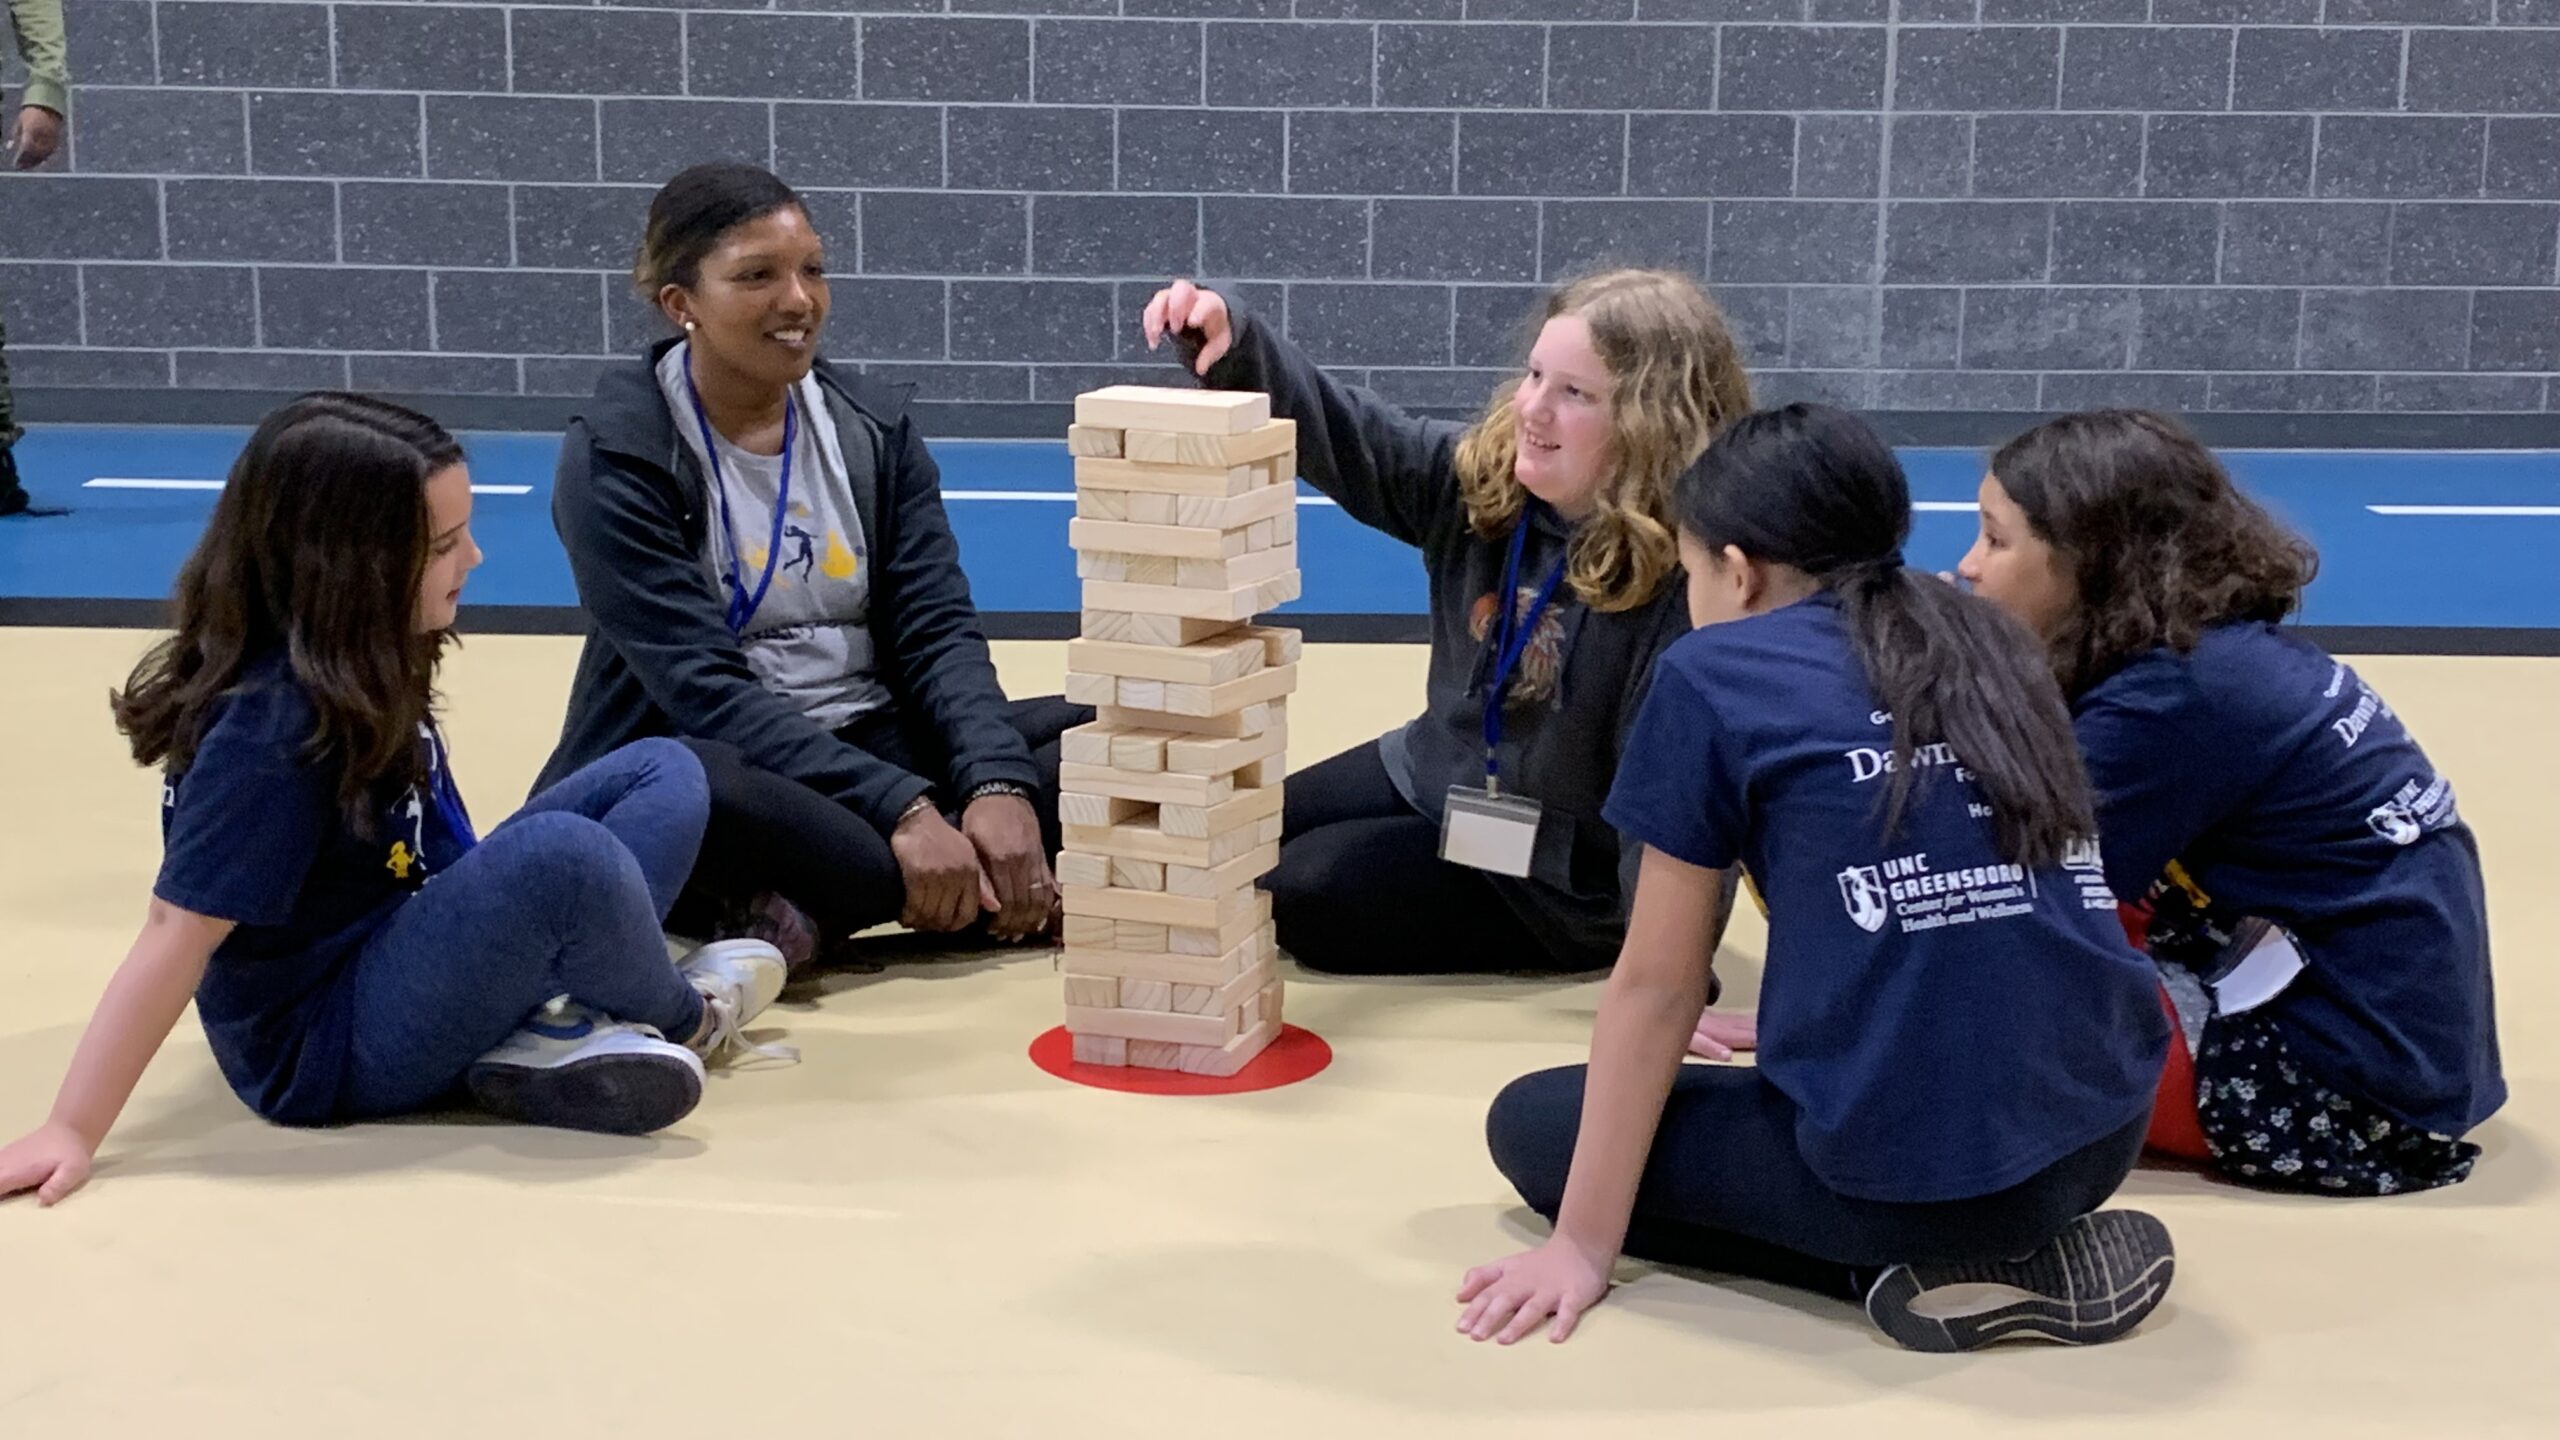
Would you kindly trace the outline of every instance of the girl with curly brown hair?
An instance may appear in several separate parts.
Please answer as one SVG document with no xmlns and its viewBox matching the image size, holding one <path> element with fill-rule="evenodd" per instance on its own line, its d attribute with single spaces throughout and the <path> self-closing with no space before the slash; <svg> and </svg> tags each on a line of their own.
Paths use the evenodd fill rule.
<svg viewBox="0 0 2560 1440">
<path fill-rule="evenodd" d="M 2114 410 L 2064 416 L 2021 435 L 1997 453 L 1981 486 L 1981 535 L 1958 571 L 1979 593 L 2011 610 L 2047 641 L 2095 787 L 2107 878 L 2157 962 L 2178 1030 L 2151 1130 L 2154 1148 L 2202 1159 L 2247 1184 L 2328 1194 L 2382 1194 L 2454 1184 L 2469 1175 L 2479 1147 L 2461 1138 L 2503 1104 L 2481 863 L 2451 788 L 2384 700 L 2349 667 L 2278 624 L 2295 610 L 2317 564 L 2314 552 L 2238 489 L 2213 453 L 2174 420 L 2148 411 Z"/>
<path fill-rule="evenodd" d="M 1719 428 L 1751 408 L 1750 382 L 1724 316 L 1692 279 L 1670 271 L 1611 270 L 1551 292 L 1518 375 L 1502 384 L 1473 425 L 1417 418 L 1330 376 L 1232 295 L 1181 280 L 1156 294 L 1143 315 L 1150 347 L 1170 336 L 1208 387 L 1268 392 L 1274 414 L 1295 420 L 1302 476 L 1357 520 L 1420 549 L 1428 578 L 1432 640 L 1423 714 L 1403 727 L 1291 777 L 1279 865 L 1269 878 L 1280 943 L 1308 968 L 1347 973 L 1588 970 L 1608 967 L 1622 943 L 1637 854 L 1600 815 L 1625 737 L 1659 652 L 1684 630 L 1671 506 L 1672 482 Z"/>
</svg>

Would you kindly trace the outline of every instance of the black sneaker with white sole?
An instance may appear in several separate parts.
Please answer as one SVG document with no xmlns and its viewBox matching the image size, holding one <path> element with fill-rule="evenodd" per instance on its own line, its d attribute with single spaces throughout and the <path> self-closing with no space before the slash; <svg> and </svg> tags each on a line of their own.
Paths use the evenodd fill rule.
<svg viewBox="0 0 2560 1440">
<path fill-rule="evenodd" d="M 648 1134 L 673 1124 L 695 1109 L 703 1094 L 706 1073 L 701 1059 L 686 1047 L 671 1043 L 652 1027 L 615 1021 L 572 1004 L 539 1011 L 511 1036 L 471 1065 L 465 1083 L 474 1103 L 487 1112 L 519 1123 L 629 1135 Z"/>
<path fill-rule="evenodd" d="M 2081 1217 L 2045 1246 L 2018 1260 L 1957 1264 L 1897 1265 L 1885 1271 L 1870 1289 L 1864 1306 L 1871 1321 L 1888 1336 L 1907 1348 L 1936 1354 L 1968 1351 L 2011 1340 L 2036 1340 L 2083 1346 L 2114 1340 L 2136 1328 L 2164 1298 L 2174 1273 L 2174 1252 L 2167 1230 L 2155 1217 L 2139 1211 L 2109 1210 Z"/>
</svg>

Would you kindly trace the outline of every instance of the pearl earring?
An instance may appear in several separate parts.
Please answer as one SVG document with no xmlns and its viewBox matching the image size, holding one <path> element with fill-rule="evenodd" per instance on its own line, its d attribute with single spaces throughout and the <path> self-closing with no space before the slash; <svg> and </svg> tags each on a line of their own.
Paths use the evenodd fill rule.
<svg viewBox="0 0 2560 1440">
<path fill-rule="evenodd" d="M 688 332 L 693 332 L 696 328 L 696 322 L 689 320 L 684 322 L 684 329 Z"/>
</svg>

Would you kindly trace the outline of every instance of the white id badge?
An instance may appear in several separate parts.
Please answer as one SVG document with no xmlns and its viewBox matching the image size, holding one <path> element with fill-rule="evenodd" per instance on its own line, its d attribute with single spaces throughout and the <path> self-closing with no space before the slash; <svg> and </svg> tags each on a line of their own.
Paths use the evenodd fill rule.
<svg viewBox="0 0 2560 1440">
<path fill-rule="evenodd" d="M 2281 927 L 2266 923 L 2254 942 L 2228 968 L 2208 978 L 2218 1014 L 2238 1015 L 2266 1003 L 2287 988 L 2307 965 L 2291 936 Z"/>
<path fill-rule="evenodd" d="M 1542 811 L 1538 802 L 1524 797 L 1494 794 L 1464 786 L 1452 786 L 1447 793 L 1439 853 L 1441 859 L 1494 873 L 1523 878 L 1529 875 Z"/>
</svg>

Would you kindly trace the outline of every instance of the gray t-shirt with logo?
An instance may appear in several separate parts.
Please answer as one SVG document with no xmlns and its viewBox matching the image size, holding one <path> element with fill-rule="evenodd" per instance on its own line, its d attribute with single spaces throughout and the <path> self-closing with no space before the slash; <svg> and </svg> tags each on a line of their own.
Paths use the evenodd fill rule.
<svg viewBox="0 0 2560 1440">
<path fill-rule="evenodd" d="M 716 486 L 703 560 L 728 600 L 733 570 L 751 598 L 762 584 L 766 593 L 741 633 L 742 650 L 765 687 L 829 730 L 892 702 L 877 676 L 875 648 L 868 622 L 871 557 L 824 396 L 813 377 L 794 390 L 797 419 L 791 457 L 791 487 L 778 550 L 773 547 L 775 509 L 784 457 L 752 455 L 710 430 L 718 464 L 702 450 L 705 428 L 698 419 L 683 372 L 688 348 L 679 344 L 659 364 L 659 382 L 688 446 Z"/>
</svg>

